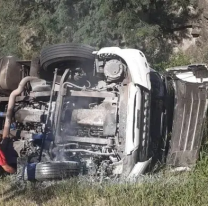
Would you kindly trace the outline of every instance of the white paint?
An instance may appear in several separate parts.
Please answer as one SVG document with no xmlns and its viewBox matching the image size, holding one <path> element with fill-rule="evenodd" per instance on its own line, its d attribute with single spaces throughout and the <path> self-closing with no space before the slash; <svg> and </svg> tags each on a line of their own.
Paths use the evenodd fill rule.
<svg viewBox="0 0 208 206">
<path fill-rule="evenodd" d="M 200 78 L 196 78 L 193 74 L 193 72 L 183 72 L 185 73 L 180 73 L 176 74 L 176 78 L 177 76 L 178 78 L 187 82 L 197 83 L 201 83 L 201 80 Z M 208 78 L 203 78 L 203 81 L 202 82 L 208 82 Z"/>
<path fill-rule="evenodd" d="M 105 47 L 103 48 L 97 52 L 97 55 L 106 55 L 110 54 L 112 55 L 116 55 L 122 58 L 126 63 L 130 72 L 132 79 L 132 83 L 140 85 L 150 90 L 151 88 L 150 80 L 149 77 L 150 69 L 145 56 L 140 50 L 132 49 L 121 49 L 118 47 Z"/>
<path fill-rule="evenodd" d="M 150 163 L 152 159 L 150 157 L 150 159 L 144 162 L 140 162 L 136 163 L 134 167 L 128 177 L 129 178 L 136 178 L 140 175 L 144 173 Z"/>
<path fill-rule="evenodd" d="M 140 110 L 140 115 L 142 111 L 141 110 L 141 91 L 139 87 L 137 87 L 136 100 L 136 104 L 134 114 L 135 112 L 134 117 L 135 115 L 134 130 L 134 137 L 135 135 L 134 142 L 134 147 L 137 148 L 138 148 L 140 142 L 139 141 L 140 129 L 138 127 L 138 110 Z"/>
<path fill-rule="evenodd" d="M 128 99 L 127 114 L 126 131 L 126 140 L 125 151 L 127 155 L 131 154 L 135 149 L 133 138 L 134 132 L 134 121 L 135 115 L 134 117 L 135 110 L 135 106 L 134 102 L 136 97 L 136 94 L 138 90 L 133 83 L 130 83 L 128 89 Z M 141 102 L 141 99 L 140 100 Z"/>
<path fill-rule="evenodd" d="M 191 64 L 193 65 L 188 65 L 175 67 L 166 69 L 167 72 L 171 72 L 175 74 L 177 78 L 178 78 L 186 82 L 197 83 L 199 83 L 208 82 L 208 78 L 202 78 L 204 79 L 198 78 L 196 78 L 196 77 L 193 72 L 194 71 L 190 71 L 191 67 L 196 67 L 196 72 L 197 70 L 197 69 L 201 67 L 206 71 L 208 71 L 208 66 L 205 64 Z"/>
</svg>

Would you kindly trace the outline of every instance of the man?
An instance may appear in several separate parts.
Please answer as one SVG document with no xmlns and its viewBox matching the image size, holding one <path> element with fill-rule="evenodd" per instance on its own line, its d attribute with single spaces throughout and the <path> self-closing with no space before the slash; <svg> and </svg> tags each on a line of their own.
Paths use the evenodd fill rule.
<svg viewBox="0 0 208 206">
<path fill-rule="evenodd" d="M 10 138 L 7 138 L 3 139 L 0 145 L 0 165 L 3 169 L 6 172 L 12 174 L 16 172 L 16 169 L 15 168 L 10 166 L 7 161 L 6 154 L 7 153 L 9 152 Z"/>
</svg>

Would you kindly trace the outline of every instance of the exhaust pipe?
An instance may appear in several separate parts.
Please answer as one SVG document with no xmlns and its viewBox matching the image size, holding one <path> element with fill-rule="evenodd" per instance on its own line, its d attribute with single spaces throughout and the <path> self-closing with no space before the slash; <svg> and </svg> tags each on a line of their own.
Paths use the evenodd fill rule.
<svg viewBox="0 0 208 206">
<path fill-rule="evenodd" d="M 11 122 L 13 111 L 13 109 L 15 104 L 16 96 L 17 96 L 22 93 L 27 82 L 35 79 L 39 79 L 37 77 L 27 76 L 28 77 L 24 77 L 19 84 L 18 88 L 11 93 L 9 99 L 8 106 L 6 114 L 5 122 L 3 131 L 3 135 L 2 138 L 4 139 L 8 137 L 9 135 Z"/>
</svg>

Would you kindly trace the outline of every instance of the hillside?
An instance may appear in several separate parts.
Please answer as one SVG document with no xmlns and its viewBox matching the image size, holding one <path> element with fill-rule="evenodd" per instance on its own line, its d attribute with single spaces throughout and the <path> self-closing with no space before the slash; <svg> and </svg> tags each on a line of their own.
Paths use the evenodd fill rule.
<svg viewBox="0 0 208 206">
<path fill-rule="evenodd" d="M 105 46 L 112 46 L 131 47 L 141 49 L 147 56 L 149 61 L 158 69 L 162 67 L 161 63 L 168 61 L 173 52 L 180 52 L 188 51 L 189 56 L 201 56 L 193 53 L 192 45 L 199 54 L 200 42 L 206 42 L 206 28 L 201 26 L 206 24 L 204 14 L 204 9 L 207 5 L 206 0 L 175 0 L 171 1 L 161 0 L 116 0 L 112 1 L 108 0 L 72 0 L 68 1 L 64 0 L 0 0 L 0 55 L 16 55 L 25 59 L 30 59 L 33 54 L 38 53 L 44 45 L 65 42 L 81 42 L 89 44 L 98 48 Z M 206 54 L 202 51 L 204 57 Z"/>
</svg>

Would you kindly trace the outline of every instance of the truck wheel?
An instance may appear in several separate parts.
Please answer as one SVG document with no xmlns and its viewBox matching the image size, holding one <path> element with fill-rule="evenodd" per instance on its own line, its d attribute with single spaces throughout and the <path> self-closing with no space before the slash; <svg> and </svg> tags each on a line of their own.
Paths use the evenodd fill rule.
<svg viewBox="0 0 208 206">
<path fill-rule="evenodd" d="M 65 162 L 43 162 L 35 164 L 35 166 L 31 164 L 25 168 L 24 177 L 25 180 L 29 180 L 30 181 L 34 180 L 41 181 L 57 179 L 62 179 L 77 175 L 79 174 L 80 170 L 80 165 L 78 162 L 72 161 L 69 161 Z"/>
<path fill-rule="evenodd" d="M 58 68 L 64 65 L 63 64 L 63 63 L 76 62 L 83 62 L 90 61 L 94 60 L 94 56 L 92 53 L 95 49 L 91 46 L 74 43 L 66 43 L 64 44 L 59 44 L 51 45 L 45 48 L 41 51 L 40 58 L 40 62 L 41 66 L 44 70 L 48 70 L 52 69 L 56 67 Z"/>
</svg>

